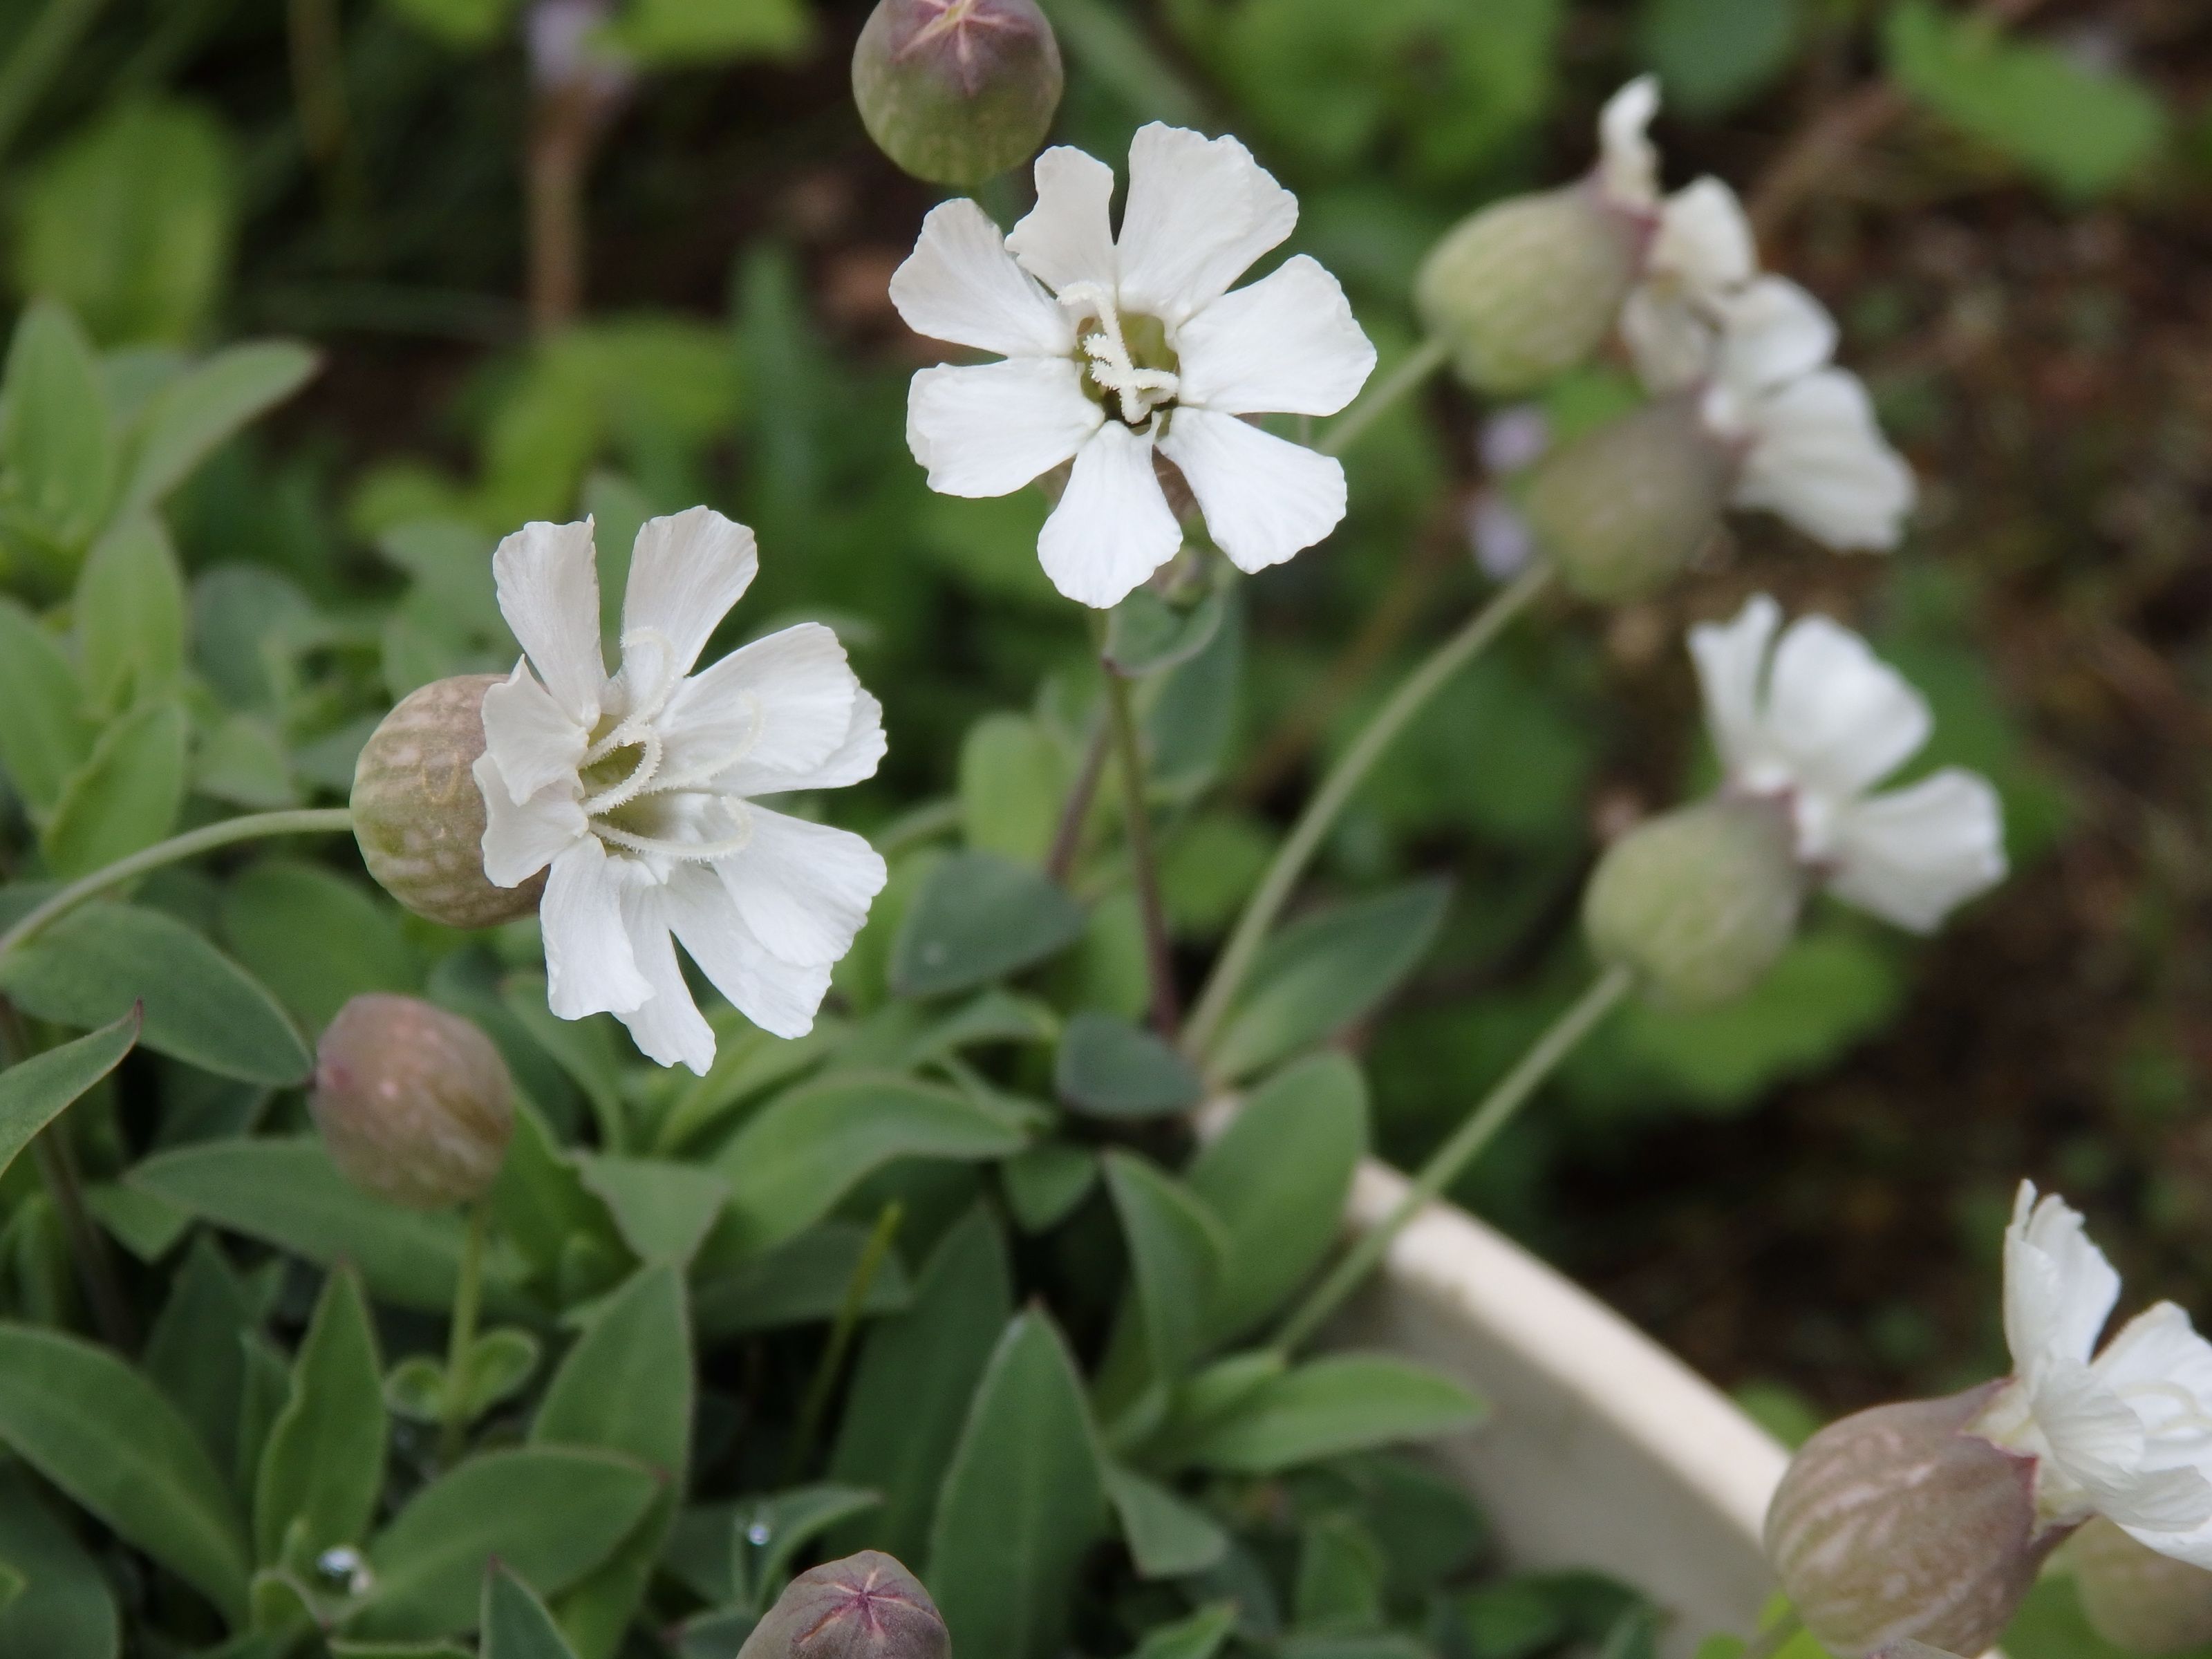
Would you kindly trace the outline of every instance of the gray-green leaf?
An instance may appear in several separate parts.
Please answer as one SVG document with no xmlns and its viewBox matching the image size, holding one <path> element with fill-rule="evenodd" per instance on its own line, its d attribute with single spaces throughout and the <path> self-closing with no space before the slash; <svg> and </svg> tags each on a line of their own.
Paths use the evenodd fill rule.
<svg viewBox="0 0 2212 1659">
<path fill-rule="evenodd" d="M 1105 1484 L 1125 1540 L 1140 1577 L 1173 1577 L 1205 1571 L 1219 1562 L 1229 1550 L 1229 1536 L 1209 1515 L 1179 1495 L 1120 1464 L 1109 1464 Z"/>
<path fill-rule="evenodd" d="M 366 1536 L 383 1484 L 389 1425 L 380 1387 L 380 1366 L 374 1331 L 358 1279 L 350 1268 L 340 1267 L 329 1274 L 295 1363 L 290 1396 L 263 1451 L 255 1489 L 253 1520 L 258 1559 L 274 1562 L 294 1522 L 302 1523 L 304 1547 L 317 1553 L 336 1546 L 359 1544 Z"/>
<path fill-rule="evenodd" d="M 1190 1461 L 1206 1468 L 1246 1474 L 1271 1474 L 1318 1459 L 1426 1437 L 1472 1426 L 1485 1414 L 1482 1402 L 1459 1383 L 1431 1370 L 1384 1354 L 1346 1354 L 1325 1357 L 1279 1373 L 1245 1392 L 1232 1407 L 1217 1417 L 1190 1451 Z"/>
<path fill-rule="evenodd" d="M 1206 1337 L 1207 1315 L 1228 1241 L 1221 1224 L 1188 1188 L 1139 1156 L 1114 1149 L 1103 1158 L 1108 1186 L 1121 1223 L 1152 1371 L 1158 1381 L 1173 1382 L 1197 1357 Z"/>
<path fill-rule="evenodd" d="M 1105 1119 L 1130 1119 L 1168 1115 L 1182 1110 L 1197 1102 L 1203 1087 L 1200 1074 L 1178 1051 L 1155 1035 L 1114 1015 L 1090 1012 L 1076 1014 L 1066 1024 L 1055 1060 L 1054 1085 L 1060 1099 L 1071 1108 Z"/>
<path fill-rule="evenodd" d="M 937 862 L 907 908 L 892 953 L 890 983 L 901 996 L 930 997 L 969 989 L 1032 965 L 1066 949 L 1081 935 L 1085 923 L 1083 910 L 1059 886 L 1032 869 L 992 854 L 969 850 Z"/>
<path fill-rule="evenodd" d="M 0 1073 L 0 1172 L 4 1172 L 24 1146 L 66 1109 L 113 1070 L 137 1042 L 143 1019 L 136 1005 L 118 1018 L 88 1034 L 24 1060 Z"/>
<path fill-rule="evenodd" d="M 82 877 L 165 838 L 174 823 L 185 794 L 189 722 L 182 705 L 170 698 L 143 703 L 105 727 L 87 759 L 68 779 L 40 837 L 40 850 L 53 873 L 66 878 Z"/>
<path fill-rule="evenodd" d="M 546 1607 L 532 1589 L 505 1565 L 495 1564 L 486 1577 L 480 1619 L 482 1631 L 481 1659 L 577 1659 Z"/>
<path fill-rule="evenodd" d="M 15 1467 L 0 1468 L 0 1555 L 25 1576 L 24 1592 L 0 1611 L 0 1653 L 36 1656 L 36 1659 L 116 1659 L 120 1645 L 120 1623 L 112 1593 L 99 1565 L 39 1499 L 27 1473 Z"/>
</svg>

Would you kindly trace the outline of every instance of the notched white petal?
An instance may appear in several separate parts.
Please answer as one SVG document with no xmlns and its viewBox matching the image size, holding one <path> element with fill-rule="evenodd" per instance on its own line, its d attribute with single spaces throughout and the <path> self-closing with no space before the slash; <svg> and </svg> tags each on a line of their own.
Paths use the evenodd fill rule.
<svg viewBox="0 0 2212 1659">
<path fill-rule="evenodd" d="M 726 788 L 734 769 L 745 766 L 790 774 L 820 767 L 846 740 L 860 687 L 836 633 L 820 623 L 797 624 L 742 647 L 683 684 L 659 721 L 668 777 Z"/>
<path fill-rule="evenodd" d="M 1342 520 L 1346 507 L 1346 481 L 1340 461 L 1274 436 L 1231 416 L 1195 408 L 1177 410 L 1159 447 L 1181 469 L 1199 503 L 1209 535 L 1237 567 L 1249 574 L 1282 562 L 1327 537 Z"/>
<path fill-rule="evenodd" d="M 1265 171 L 1241 142 L 1154 123 L 1139 130 L 1132 143 L 1127 198 L 1118 243 L 1121 302 L 1126 311 L 1158 316 L 1172 329 L 1223 294 L 1256 259 L 1287 238 L 1297 222 L 1297 198 Z"/>
<path fill-rule="evenodd" d="M 1882 437 L 1863 387 L 1854 375 L 1828 368 L 1784 386 L 1761 401 L 1750 414 L 1751 442 L 1734 499 L 1739 507 L 1768 509 L 1833 549 L 1883 550 L 1896 546 L 1917 494 L 1911 469 Z"/>
<path fill-rule="evenodd" d="M 973 499 L 1011 494 L 1068 459 L 1105 418 L 1100 405 L 1083 395 L 1080 369 L 1072 359 L 1014 358 L 985 366 L 930 368 L 915 374 L 909 392 L 908 435 L 910 451 L 927 471 L 929 486 L 940 493 Z"/>
<path fill-rule="evenodd" d="M 1735 617 L 1727 624 L 1699 624 L 1690 629 L 1688 641 L 1700 686 L 1709 728 L 1725 769 L 1738 775 L 1752 766 L 1764 751 L 1760 738 L 1763 692 L 1769 653 L 1782 621 L 1781 606 L 1770 596 L 1759 593 L 1749 599 Z"/>
<path fill-rule="evenodd" d="M 1311 258 L 1297 254 L 1263 279 L 1220 298 L 1195 313 L 1177 332 L 1181 403 L 1234 414 L 1273 413 L 1334 416 L 1350 404 L 1375 369 L 1377 354 L 1358 323 L 1338 279 Z"/>
<path fill-rule="evenodd" d="M 1056 291 L 1079 283 L 1091 283 L 1112 292 L 1120 278 L 1109 212 L 1115 184 L 1111 167 L 1072 146 L 1057 146 L 1042 152 L 1034 164 L 1036 204 L 1006 237 L 1006 246 L 1025 270 Z"/>
<path fill-rule="evenodd" d="M 1605 106 L 1600 116 L 1600 155 L 1596 172 L 1601 188 L 1613 202 L 1632 209 L 1649 208 L 1657 201 L 1659 176 L 1657 151 L 1648 136 L 1648 128 L 1661 106 L 1658 77 L 1647 74 L 1632 80 L 1616 92 Z"/>
<path fill-rule="evenodd" d="M 487 754 L 494 763 L 499 785 L 512 803 L 523 802 L 558 781 L 573 777 L 588 746 L 588 736 L 520 662 L 508 680 L 487 690 L 481 706 Z"/>
<path fill-rule="evenodd" d="M 637 882 L 626 884 L 623 895 L 623 920 L 638 969 L 651 987 L 651 994 L 635 1008 L 618 1014 L 641 1052 L 662 1066 L 682 1065 L 703 1077 L 711 1066 L 717 1046 L 712 1027 L 698 1010 L 676 957 L 672 931 L 677 898 L 661 884 Z"/>
<path fill-rule="evenodd" d="M 601 651 L 599 603 L 591 520 L 572 524 L 531 523 L 503 539 L 494 553 L 493 565 L 501 611 L 553 698 L 576 724 L 587 729 L 598 720 L 606 676 Z"/>
<path fill-rule="evenodd" d="M 653 994 L 653 988 L 636 966 L 623 916 L 621 890 L 625 878 L 623 860 L 608 857 L 597 838 L 586 835 L 555 857 L 539 912 L 549 979 L 549 1006 L 558 1018 L 574 1020 L 599 1012 L 629 1013 Z"/>
<path fill-rule="evenodd" d="M 625 671 L 629 670 L 633 651 L 647 653 L 667 682 L 688 674 L 717 626 L 747 589 L 759 568 L 755 532 L 708 507 L 699 505 L 678 514 L 647 520 L 636 536 L 625 593 L 622 627 L 625 640 L 662 641 L 625 647 Z M 653 688 L 632 686 L 634 696 Z"/>
<path fill-rule="evenodd" d="M 793 964 L 775 957 L 752 932 L 714 871 L 695 864 L 674 871 L 668 884 L 671 919 L 684 948 L 732 1005 L 762 1030 L 781 1037 L 797 1038 L 809 1032 L 831 978 L 828 964 Z"/>
<path fill-rule="evenodd" d="M 481 842 L 486 878 L 495 886 L 510 888 L 520 885 L 587 833 L 587 823 L 570 781 L 555 782 L 522 801 L 514 799 L 489 753 L 476 760 L 471 771 L 486 805 L 486 828 Z"/>
<path fill-rule="evenodd" d="M 940 204 L 926 216 L 915 251 L 894 273 L 889 290 L 893 304 L 911 330 L 927 337 L 1009 356 L 1063 355 L 1074 349 L 1073 319 L 1022 269 L 1007 249 L 1003 234 L 977 204 L 964 198 Z"/>
<path fill-rule="evenodd" d="M 1112 608 L 1180 550 L 1183 535 L 1153 470 L 1152 441 L 1117 422 L 1109 422 L 1078 452 L 1066 489 L 1039 535 L 1039 558 L 1048 575 L 1064 596 L 1095 609 Z"/>
<path fill-rule="evenodd" d="M 1827 884 L 1837 896 L 1913 932 L 1931 933 L 1955 908 L 1996 885 L 2007 873 L 2001 802 L 1987 780 L 1970 772 L 1947 769 L 1915 785 L 1853 804 L 1836 824 L 1835 869 Z"/>
<path fill-rule="evenodd" d="M 1855 796 L 1891 774 L 1926 743 L 1933 721 L 1926 702 L 1902 675 L 1875 655 L 1862 637 L 1826 617 L 1802 617 L 1784 633 L 1774 654 L 1765 712 L 1773 746 L 1787 757 L 1802 782 L 1838 798 Z"/>
<path fill-rule="evenodd" d="M 753 934 L 777 957 L 786 962 L 814 965 L 833 963 L 846 954 L 888 877 L 884 860 L 864 838 L 852 833 L 755 806 L 750 810 L 750 840 L 743 850 L 713 866 Z"/>
</svg>

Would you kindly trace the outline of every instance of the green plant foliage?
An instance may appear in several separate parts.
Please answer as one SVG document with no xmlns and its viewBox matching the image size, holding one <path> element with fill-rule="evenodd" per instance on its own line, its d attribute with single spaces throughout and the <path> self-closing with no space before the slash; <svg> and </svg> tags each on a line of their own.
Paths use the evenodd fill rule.
<svg viewBox="0 0 2212 1659">
<path fill-rule="evenodd" d="M 1470 1427 L 1483 1417 L 1483 1405 L 1461 1386 L 1435 1372 L 1382 1355 L 1346 1355 L 1321 1358 L 1266 1378 L 1210 1419 L 1187 1453 L 1190 1461 L 1203 1468 L 1247 1474 L 1274 1473 L 1307 1462 Z"/>
<path fill-rule="evenodd" d="M 1659 76 L 1667 99 L 1689 114 L 1722 115 L 1765 89 L 1787 65 L 1803 33 L 1808 9 L 1801 0 L 1645 0 L 1638 18 L 1638 40 L 1647 62 Z"/>
<path fill-rule="evenodd" d="M 1084 930 L 1084 912 L 1054 884 L 1029 869 L 988 853 L 969 851 L 934 865 L 909 905 L 897 934 L 890 969 L 893 985 L 903 996 L 927 997 L 967 990 L 1030 967 L 1067 948 Z"/>
<path fill-rule="evenodd" d="M 382 1492 L 389 1430 L 382 1395 L 378 1346 L 361 1284 L 351 1270 L 341 1268 L 329 1274 L 291 1373 L 289 1398 L 263 1449 L 252 1503 L 257 1558 L 264 1564 L 275 1561 L 294 1535 L 308 1553 L 359 1542 L 366 1537 Z"/>
<path fill-rule="evenodd" d="M 112 1593 L 94 1560 L 48 1510 L 22 1469 L 0 1468 L 0 1555 L 22 1576 L 23 1591 L 0 1609 L 0 1639 L 15 1650 L 60 1659 L 115 1659 L 120 1651 L 120 1620 Z"/>
<path fill-rule="evenodd" d="M 86 1092 L 112 1072 L 139 1039 L 143 1021 L 141 1012 L 134 1007 L 105 1027 L 0 1071 L 0 1172 L 3 1172 L 26 1146 Z"/>
</svg>

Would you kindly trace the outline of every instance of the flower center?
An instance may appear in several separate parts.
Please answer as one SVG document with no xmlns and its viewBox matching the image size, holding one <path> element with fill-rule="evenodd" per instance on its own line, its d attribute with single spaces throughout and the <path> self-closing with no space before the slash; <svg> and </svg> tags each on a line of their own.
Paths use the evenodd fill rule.
<svg viewBox="0 0 2212 1659">
<path fill-rule="evenodd" d="M 1059 301 L 1079 316 L 1079 343 L 1085 360 L 1084 379 L 1090 394 L 1117 410 L 1127 425 L 1141 428 L 1161 406 L 1173 404 L 1179 388 L 1178 358 L 1169 344 L 1164 323 L 1147 316 L 1121 317 L 1115 297 L 1100 284 L 1079 282 L 1060 291 Z"/>
</svg>

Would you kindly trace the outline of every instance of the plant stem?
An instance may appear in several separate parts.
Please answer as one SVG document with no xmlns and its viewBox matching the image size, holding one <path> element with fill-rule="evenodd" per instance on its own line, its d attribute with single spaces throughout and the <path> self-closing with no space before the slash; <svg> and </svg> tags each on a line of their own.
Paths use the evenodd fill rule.
<svg viewBox="0 0 2212 1659">
<path fill-rule="evenodd" d="M 1794 1609 L 1786 1609 L 1782 1616 L 1757 1633 L 1747 1644 L 1741 1659 L 1771 1659 L 1804 1629 L 1802 1620 Z"/>
<path fill-rule="evenodd" d="M 1045 866 L 1045 874 L 1054 881 L 1065 886 L 1080 849 L 1083 833 L 1103 773 L 1112 734 L 1110 722 L 1099 725 L 1091 735 L 1080 770 L 1067 793 Z M 1106 668 L 1109 679 L 1113 678 L 1112 668 Z"/>
<path fill-rule="evenodd" d="M 1423 385 L 1448 360 L 1450 348 L 1437 337 L 1424 339 L 1382 380 L 1370 386 L 1363 396 L 1332 422 L 1317 447 L 1322 454 L 1340 456 L 1389 410 Z"/>
<path fill-rule="evenodd" d="M 479 1197 L 470 1206 L 451 1321 L 445 1382 L 444 1415 L 440 1447 L 440 1468 L 450 1470 L 459 1460 L 469 1424 L 468 1400 L 470 1361 L 475 1343 L 481 1302 L 482 1271 L 490 1207 L 489 1197 Z"/>
<path fill-rule="evenodd" d="M 1630 990 L 1633 980 L 1630 971 L 1618 965 L 1607 969 L 1553 1024 L 1507 1075 L 1496 1085 L 1462 1125 L 1423 1164 L 1403 1198 L 1382 1223 L 1360 1238 L 1286 1321 L 1275 1340 L 1275 1347 L 1288 1353 L 1309 1340 L 1382 1258 L 1401 1231 L 1425 1206 L 1440 1197 L 1517 1113 L 1540 1085 Z"/>
<path fill-rule="evenodd" d="M 785 1466 L 786 1484 L 796 1482 L 811 1455 L 844 1362 L 865 1310 L 868 1291 L 889 1254 L 903 1218 L 903 1206 L 895 1200 L 885 1204 L 856 1264 L 842 1298 L 827 1343 L 805 1395 Z"/>
<path fill-rule="evenodd" d="M 19 38 L 4 66 L 0 66 L 0 154 L 3 154 L 53 81 L 64 59 L 103 10 L 107 0 L 50 0 L 44 12 Z"/>
<path fill-rule="evenodd" d="M 1101 651 L 1111 737 L 1124 787 L 1126 834 L 1148 964 L 1152 1024 L 1161 1037 L 1175 1042 L 1180 1028 L 1180 1016 L 1174 981 L 1171 950 L 1159 890 L 1141 748 L 1127 682 Z"/>
<path fill-rule="evenodd" d="M 244 816 L 188 831 L 125 857 L 70 884 L 39 904 L 0 935 L 0 960 L 55 920 L 83 902 L 146 872 L 223 846 L 283 835 L 349 831 L 353 823 L 349 808 L 289 810 Z"/>
<path fill-rule="evenodd" d="M 1212 970 L 1185 1035 L 1185 1051 L 1200 1061 L 1274 921 L 1310 861 L 1369 771 L 1402 730 L 1458 672 L 1482 651 L 1549 584 L 1549 568 L 1538 563 L 1497 593 L 1466 625 L 1443 643 L 1412 672 L 1368 723 L 1310 799 L 1243 912 Z"/>
</svg>

